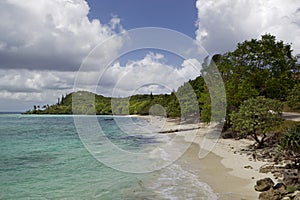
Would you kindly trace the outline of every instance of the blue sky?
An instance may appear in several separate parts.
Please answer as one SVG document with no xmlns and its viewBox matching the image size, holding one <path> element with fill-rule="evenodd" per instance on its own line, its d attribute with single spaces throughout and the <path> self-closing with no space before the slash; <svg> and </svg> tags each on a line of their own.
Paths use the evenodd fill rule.
<svg viewBox="0 0 300 200">
<path fill-rule="evenodd" d="M 98 18 L 104 23 L 108 23 L 112 16 L 117 16 L 121 19 L 121 23 L 125 29 L 130 29 L 150 26 L 151 27 L 162 27 L 172 29 L 183 33 L 195 39 L 195 34 L 196 28 L 195 23 L 197 19 L 197 10 L 195 4 L 195 0 L 153 0 L 149 1 L 143 0 L 87 0 L 91 8 L 89 15 L 90 19 Z"/>
<path fill-rule="evenodd" d="M 175 30 L 187 35 L 192 38 L 195 38 L 196 34 L 197 9 L 195 5 L 195 0 L 153 0 L 149 1 L 141 0 L 128 0 L 124 1 L 116 0 L 87 0 L 90 7 L 90 11 L 88 15 L 90 19 L 98 19 L 105 24 L 109 23 L 113 16 L 120 18 L 121 24 L 125 30 L 144 27 L 160 27 Z M 136 51 L 125 56 L 120 57 L 119 62 L 124 66 L 128 61 L 141 59 L 146 56 L 150 52 L 161 53 L 161 51 L 153 49 L 146 49 L 144 50 Z M 169 52 L 162 52 L 165 56 L 164 63 L 171 65 L 177 68 L 181 66 L 183 59 Z"/>
</svg>

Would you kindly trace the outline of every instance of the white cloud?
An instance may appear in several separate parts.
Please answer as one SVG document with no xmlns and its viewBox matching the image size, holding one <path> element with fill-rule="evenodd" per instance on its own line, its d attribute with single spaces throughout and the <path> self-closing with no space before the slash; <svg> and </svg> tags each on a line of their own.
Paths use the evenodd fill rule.
<svg viewBox="0 0 300 200">
<path fill-rule="evenodd" d="M 100 44 L 111 36 L 115 36 L 117 32 L 124 31 L 118 17 L 113 17 L 108 24 L 102 24 L 99 19 L 89 20 L 88 16 L 89 7 L 85 0 L 7 0 L 0 3 L 0 110 L 23 110 L 28 109 L 34 104 L 42 105 L 56 103 L 58 97 L 66 93 L 72 92 L 77 71 L 82 61 L 95 46 Z M 80 71 L 81 76 L 77 80 L 82 88 L 92 91 L 99 84 L 97 92 L 107 96 L 126 96 L 138 93 L 168 93 L 173 89 L 177 89 L 182 83 L 199 75 L 199 64 L 192 59 L 183 61 L 181 68 L 166 64 L 166 58 L 161 54 L 150 53 L 140 60 L 129 61 L 124 67 L 118 62 L 106 69 L 105 73 L 98 84 L 99 77 L 97 72 L 104 70 L 103 63 L 117 57 L 117 53 L 123 43 L 122 37 L 115 37 L 103 47 L 96 49 L 95 57 L 91 56 L 85 63 L 90 70 Z"/>
<path fill-rule="evenodd" d="M 197 39 L 209 53 L 222 53 L 233 50 L 238 42 L 240 42 L 254 38 L 260 38 L 261 34 L 269 33 L 275 35 L 277 39 L 282 40 L 287 43 L 292 43 L 292 47 L 294 50 L 294 54 L 300 53 L 300 0 L 219 0 L 197 0 L 196 4 L 198 11 L 198 20 L 197 24 L 198 28 L 196 32 Z"/>
<path fill-rule="evenodd" d="M 74 88 L 74 81 L 78 72 L 70 72 L 42 70 L 14 69 L 8 70 L 0 69 L 0 101 L 11 101 L 18 100 L 25 104 L 31 101 L 30 105 L 36 104 L 40 105 L 57 103 L 57 98 L 64 94 L 69 93 L 75 90 L 85 90 L 94 91 L 97 87 L 97 93 L 107 96 L 127 96 L 138 93 L 170 93 L 173 89 L 177 89 L 181 85 L 188 80 L 196 78 L 199 74 L 199 63 L 195 60 L 191 59 L 183 61 L 180 68 L 165 64 L 166 59 L 164 55 L 149 52 L 143 59 L 134 61 L 129 61 L 124 67 L 118 62 L 107 68 L 101 78 L 96 71 L 86 71 L 80 72 L 81 77 L 77 81 L 78 87 Z M 5 110 L 4 104 L 0 109 Z"/>
<path fill-rule="evenodd" d="M 99 91 L 105 92 L 106 95 L 111 96 L 127 96 L 138 93 L 170 93 L 174 88 L 175 90 L 187 80 L 196 78 L 200 74 L 196 61 L 191 59 L 189 60 L 184 60 L 180 68 L 169 65 L 164 63 L 166 58 L 162 54 L 148 53 L 143 59 L 136 61 L 132 61 L 128 62 L 125 66 L 121 66 L 119 62 L 115 63 L 113 66 L 109 67 L 103 75 L 101 80 L 99 84 Z"/>
<path fill-rule="evenodd" d="M 64 71 L 77 70 L 84 58 L 95 46 L 111 36 L 117 31 L 123 30 L 120 24 L 120 20 L 114 16 L 108 25 L 103 24 L 97 19 L 90 21 L 87 16 L 89 11 L 89 6 L 85 0 L 28 0 L 24 1 L 14 0 L 0 1 L 0 61 L 1 59 L 0 68 L 33 69 L 51 69 Z M 114 44 L 105 49 L 106 56 L 115 53 L 121 45 L 121 41 L 117 40 Z"/>
<path fill-rule="evenodd" d="M 63 94 L 72 91 L 75 74 L 75 72 L 64 72 L 52 71 L 20 70 L 0 70 L 0 99 L 9 101 L 12 100 L 18 100 L 23 102 L 30 102 L 30 101 L 42 103 L 43 102 L 51 103 L 55 103 L 57 98 Z"/>
</svg>

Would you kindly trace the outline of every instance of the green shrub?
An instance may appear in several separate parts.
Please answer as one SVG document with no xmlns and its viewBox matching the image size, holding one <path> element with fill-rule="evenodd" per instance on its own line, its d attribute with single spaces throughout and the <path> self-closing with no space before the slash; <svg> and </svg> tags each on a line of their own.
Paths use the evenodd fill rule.
<svg viewBox="0 0 300 200">
<path fill-rule="evenodd" d="M 236 132 L 241 136 L 244 137 L 248 136 L 253 137 L 258 144 L 259 148 L 264 146 L 264 141 L 266 138 L 268 133 L 272 132 L 276 126 L 279 126 L 282 122 L 282 118 L 280 117 L 282 110 L 282 103 L 276 100 L 270 99 L 261 96 L 256 98 L 251 98 L 243 102 L 240 107 L 238 112 L 232 112 L 230 115 L 230 119 L 232 126 L 232 130 Z M 258 137 L 261 136 L 261 138 Z"/>
<path fill-rule="evenodd" d="M 298 125 L 293 128 L 288 129 L 286 134 L 283 135 L 280 141 L 280 146 L 282 150 L 289 151 L 296 153 L 300 153 L 300 125 Z"/>
</svg>

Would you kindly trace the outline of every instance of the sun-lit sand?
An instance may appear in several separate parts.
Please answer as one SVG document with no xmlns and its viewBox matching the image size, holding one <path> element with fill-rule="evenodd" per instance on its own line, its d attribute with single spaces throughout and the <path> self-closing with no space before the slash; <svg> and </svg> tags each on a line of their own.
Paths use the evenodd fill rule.
<svg viewBox="0 0 300 200">
<path fill-rule="evenodd" d="M 240 150 L 247 148 L 248 145 L 253 144 L 253 141 L 244 139 L 240 140 L 228 139 L 218 139 L 213 147 L 212 147 L 210 152 L 203 158 L 199 159 L 199 153 L 205 137 L 207 141 L 206 134 L 209 126 L 202 124 L 179 124 L 177 120 L 172 120 L 164 118 L 154 117 L 149 117 L 149 116 L 144 119 L 148 119 L 151 125 L 159 127 L 162 131 L 173 130 L 184 130 L 194 128 L 194 130 L 173 132 L 164 134 L 173 134 L 178 136 L 182 136 L 182 142 L 187 142 L 192 143 L 190 147 L 179 160 L 175 161 L 182 165 L 187 170 L 198 175 L 201 180 L 209 184 L 218 195 L 220 199 L 258 199 L 258 193 L 254 189 L 255 182 L 259 179 L 266 177 L 272 177 L 272 174 L 267 174 L 259 173 L 259 168 L 266 163 L 259 161 L 249 160 L 250 156 L 244 154 L 240 154 Z M 210 143 L 214 145 L 214 141 Z"/>
</svg>

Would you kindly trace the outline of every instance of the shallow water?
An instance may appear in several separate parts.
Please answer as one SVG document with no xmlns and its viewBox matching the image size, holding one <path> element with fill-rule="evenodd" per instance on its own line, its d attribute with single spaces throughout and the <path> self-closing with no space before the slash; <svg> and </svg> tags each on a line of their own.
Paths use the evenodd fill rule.
<svg viewBox="0 0 300 200">
<path fill-rule="evenodd" d="M 42 116 L 9 114 L 1 114 L 0 120 L 0 199 L 123 199 L 216 199 L 208 185 L 200 181 L 197 176 L 182 169 L 180 165 L 174 164 L 161 170 L 148 173 L 136 174 L 121 172 L 106 166 L 97 160 L 86 150 L 79 137 L 72 116 Z M 108 139 L 115 145 L 125 150 L 136 152 L 147 152 L 146 150 L 159 146 L 168 138 L 155 133 L 155 128 L 146 130 L 135 128 L 146 123 L 142 118 L 131 118 L 136 126 L 126 125 L 126 131 L 116 123 L 112 116 L 98 116 L 97 119 Z M 98 143 L 100 148 L 106 148 L 100 136 Z M 114 153 L 103 154 L 109 159 L 114 159 Z M 128 160 L 119 160 L 123 166 L 128 165 Z M 119 122 L 129 118 L 118 118 Z M 152 135 L 149 130 L 153 131 Z"/>
</svg>

